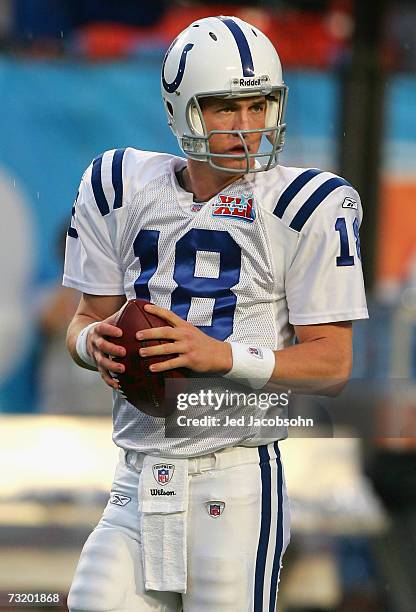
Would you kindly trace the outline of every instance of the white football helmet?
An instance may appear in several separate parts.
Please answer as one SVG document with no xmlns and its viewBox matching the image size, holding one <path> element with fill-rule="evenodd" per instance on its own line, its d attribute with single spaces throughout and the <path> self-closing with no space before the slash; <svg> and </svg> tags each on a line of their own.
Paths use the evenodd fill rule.
<svg viewBox="0 0 416 612">
<path fill-rule="evenodd" d="M 277 164 L 277 155 L 283 149 L 285 128 L 284 118 L 288 87 L 283 83 L 281 63 L 277 53 L 271 42 L 260 30 L 236 17 L 221 16 L 204 18 L 194 22 L 173 41 L 164 58 L 161 77 L 161 89 L 170 127 L 177 138 L 180 147 L 187 157 L 208 162 L 215 168 L 234 173 L 235 169 L 225 167 L 216 163 L 216 158 L 246 159 L 246 167 L 243 172 L 256 172 L 270 169 Z M 264 128 L 252 130 L 214 130 L 207 134 L 199 100 L 209 96 L 235 98 L 266 95 L 267 106 Z M 215 154 L 210 152 L 209 138 L 214 133 L 229 134 L 238 134 L 246 154 Z M 265 152 L 261 146 L 257 153 L 249 153 L 243 135 L 250 132 L 261 132 L 271 144 Z M 256 164 L 250 163 L 254 156 Z"/>
</svg>

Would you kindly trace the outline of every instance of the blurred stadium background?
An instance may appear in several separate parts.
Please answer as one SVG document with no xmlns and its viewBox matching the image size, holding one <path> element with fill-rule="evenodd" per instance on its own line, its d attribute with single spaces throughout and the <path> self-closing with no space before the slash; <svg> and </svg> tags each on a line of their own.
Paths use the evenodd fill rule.
<svg viewBox="0 0 416 612">
<path fill-rule="evenodd" d="M 126 146 L 178 153 L 176 142 L 167 127 L 159 92 L 159 72 L 163 54 L 173 37 L 193 20 L 208 15 L 235 14 L 259 26 L 278 47 L 289 88 L 287 145 L 282 156 L 282 164 L 329 168 L 347 177 L 361 192 L 365 213 L 361 235 L 371 319 L 355 326 L 355 379 L 384 390 L 367 435 L 350 425 L 334 425 L 306 438 L 295 434 L 281 445 L 292 502 L 293 533 L 280 584 L 279 612 L 346 611 L 414 612 L 416 608 L 416 386 L 416 4 L 409 0 L 261 0 L 246 2 L 71 0 L 0 0 L 0 196 L 2 219 L 0 226 L 1 282 L 0 317 L 0 610 L 16 609 L 8 602 L 8 592 L 59 593 L 61 602 L 54 609 L 65 610 L 65 599 L 82 544 L 105 506 L 117 453 L 111 441 L 111 396 L 96 377 L 73 366 L 64 349 L 65 329 L 78 300 L 76 293 L 60 287 L 64 236 L 80 176 L 92 159 L 103 150 Z"/>
</svg>

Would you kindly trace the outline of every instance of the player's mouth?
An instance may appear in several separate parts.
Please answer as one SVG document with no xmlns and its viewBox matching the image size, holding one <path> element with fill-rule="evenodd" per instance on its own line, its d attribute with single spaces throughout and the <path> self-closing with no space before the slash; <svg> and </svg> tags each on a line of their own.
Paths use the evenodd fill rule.
<svg viewBox="0 0 416 612">
<path fill-rule="evenodd" d="M 228 152 L 235 155 L 245 155 L 245 148 L 241 145 L 236 145 L 232 147 L 231 147 Z M 251 146 L 247 145 L 247 148 L 250 153 L 250 147 Z"/>
</svg>

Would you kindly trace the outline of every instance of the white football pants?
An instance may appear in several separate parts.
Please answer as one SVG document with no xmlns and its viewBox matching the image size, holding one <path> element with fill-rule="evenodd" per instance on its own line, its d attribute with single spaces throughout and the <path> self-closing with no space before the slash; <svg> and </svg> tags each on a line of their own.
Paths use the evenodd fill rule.
<svg viewBox="0 0 416 612">
<path fill-rule="evenodd" d="M 124 454 L 117 467 L 110 499 L 99 523 L 85 543 L 68 598 L 68 607 L 71 612 L 275 612 L 279 577 L 282 558 L 290 538 L 290 522 L 289 505 L 278 445 L 277 441 L 267 446 L 229 448 L 207 455 L 188 459 L 189 497 L 186 517 L 187 583 L 186 593 L 145 590 L 144 585 L 142 552 L 139 533 L 138 489 L 143 455 L 130 451 Z M 211 507 L 209 501 L 221 502 Z"/>
</svg>

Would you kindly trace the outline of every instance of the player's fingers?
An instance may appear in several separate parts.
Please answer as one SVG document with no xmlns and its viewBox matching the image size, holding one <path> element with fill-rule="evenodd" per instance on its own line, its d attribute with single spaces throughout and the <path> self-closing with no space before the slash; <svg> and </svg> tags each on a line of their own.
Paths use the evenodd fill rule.
<svg viewBox="0 0 416 612">
<path fill-rule="evenodd" d="M 180 356 L 160 363 L 150 365 L 149 368 L 151 371 L 157 373 L 166 371 L 177 368 L 185 367 L 185 359 L 181 354 Z"/>
<path fill-rule="evenodd" d="M 97 334 L 101 336 L 117 337 L 121 337 L 123 333 L 121 329 L 109 323 L 103 321 L 94 326 L 93 331 Z"/>
<path fill-rule="evenodd" d="M 113 376 L 111 376 L 109 372 L 103 368 L 98 368 L 98 370 L 104 382 L 112 388 L 118 390 L 119 388 L 119 383 L 117 379 Z"/>
<path fill-rule="evenodd" d="M 105 370 L 109 372 L 119 373 L 123 373 L 125 369 L 124 365 L 119 363 L 115 361 L 110 357 L 103 354 L 98 351 L 94 353 L 94 357 L 96 361 L 97 366 L 101 374 L 101 370 Z"/>
<path fill-rule="evenodd" d="M 136 338 L 139 340 L 146 340 L 163 339 L 174 340 L 178 339 L 179 335 L 178 331 L 173 328 L 169 326 L 165 326 L 167 327 L 150 328 L 142 330 L 136 333 Z"/>
<path fill-rule="evenodd" d="M 139 353 L 141 357 L 150 357 L 163 355 L 174 354 L 178 354 L 183 353 L 186 349 L 185 344 L 178 342 L 169 342 L 167 343 L 159 344 L 155 346 L 147 347 L 140 348 Z"/>
<path fill-rule="evenodd" d="M 169 323 L 174 326 L 179 326 L 187 323 L 177 315 L 171 311 L 153 304 L 146 304 L 144 307 L 145 310 L 150 313 L 160 317 L 165 320 Z"/>
<path fill-rule="evenodd" d="M 103 353 L 114 356 L 124 357 L 126 354 L 126 349 L 110 342 L 103 337 L 99 336 L 98 338 L 93 339 L 93 344 L 97 349 Z"/>
</svg>

